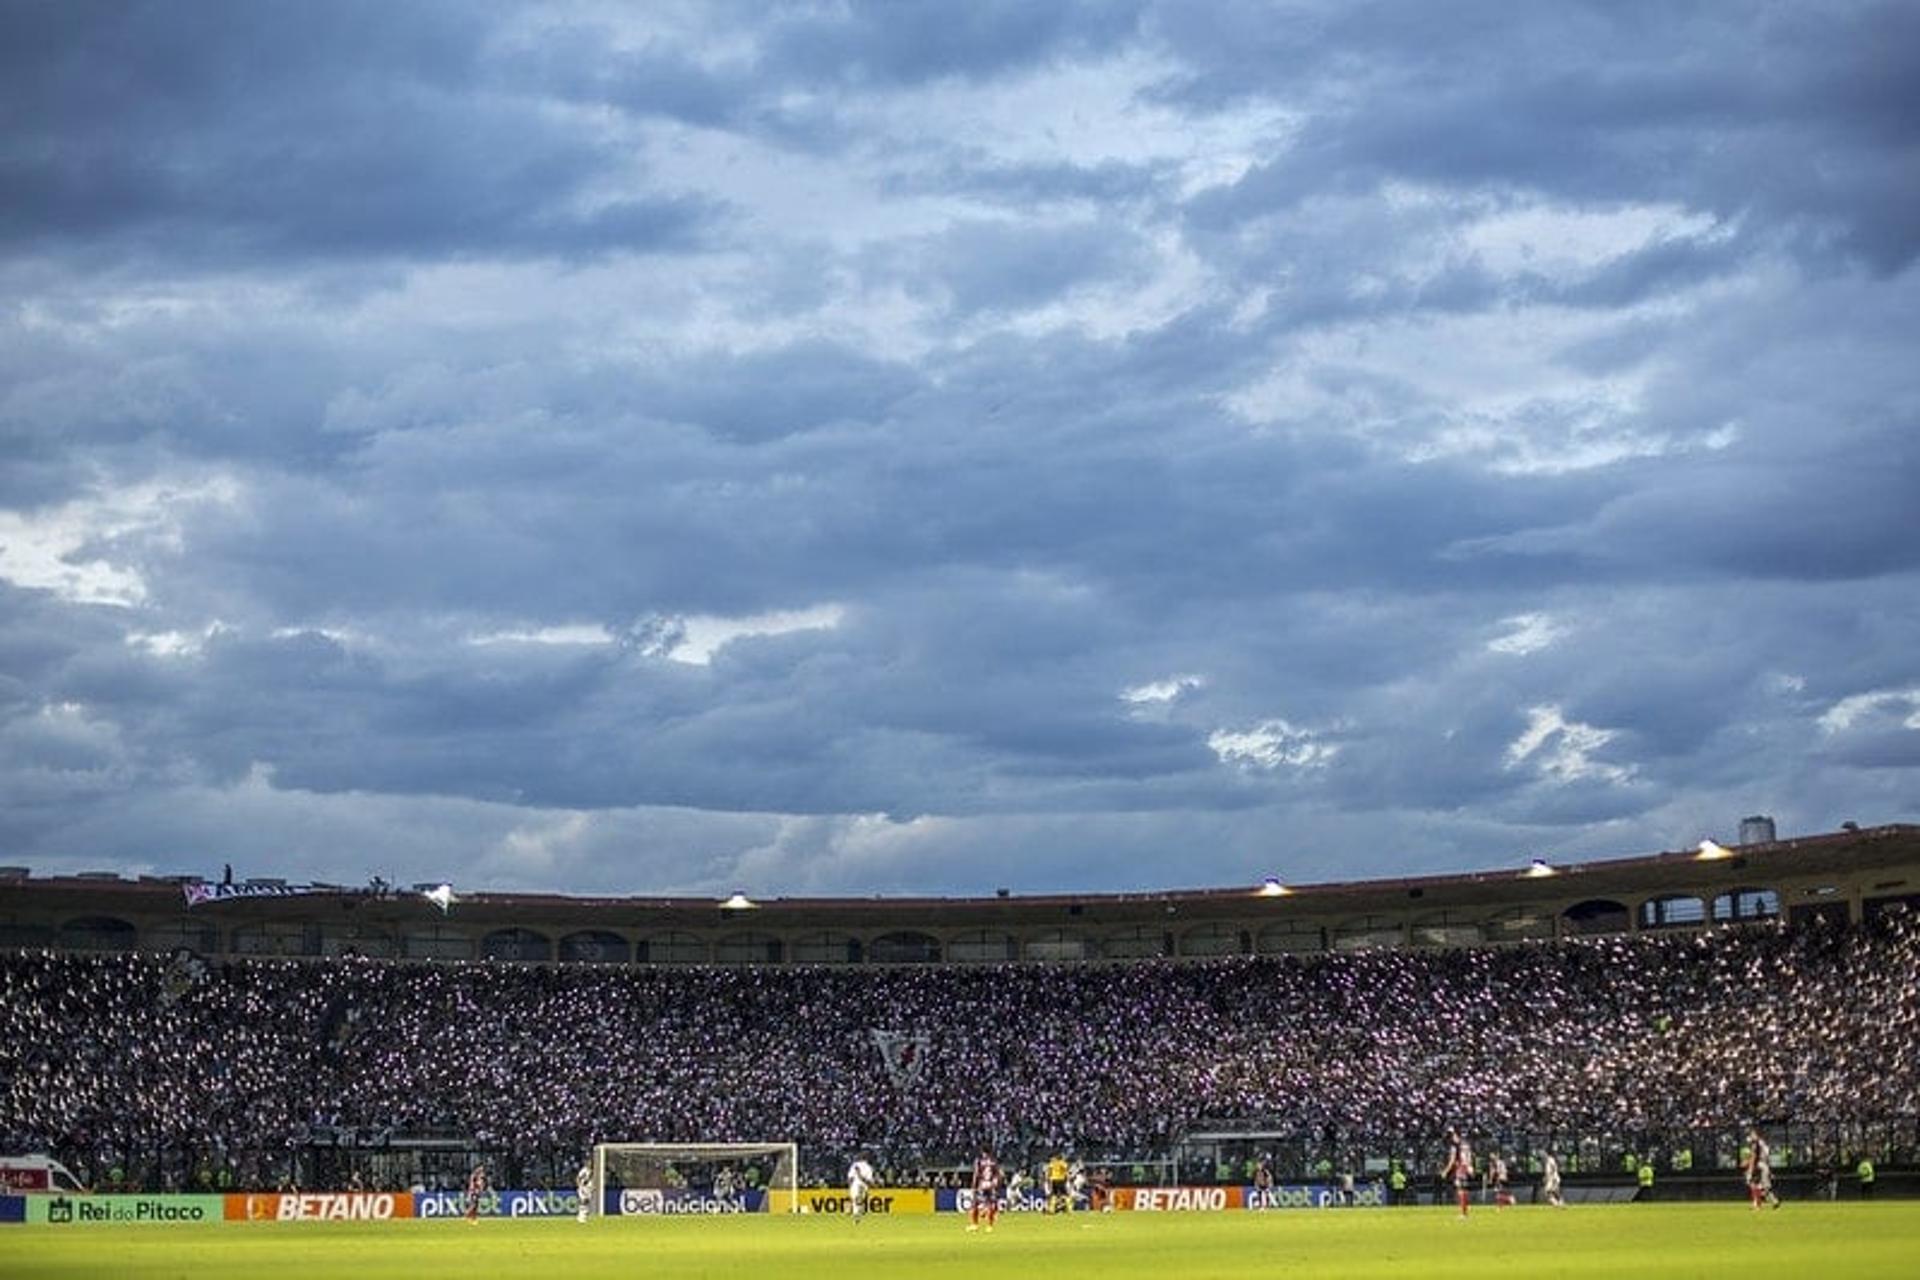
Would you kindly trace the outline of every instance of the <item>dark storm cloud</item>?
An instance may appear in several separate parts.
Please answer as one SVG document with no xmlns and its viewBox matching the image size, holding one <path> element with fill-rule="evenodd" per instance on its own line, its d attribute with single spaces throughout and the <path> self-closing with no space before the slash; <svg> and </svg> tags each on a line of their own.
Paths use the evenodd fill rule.
<svg viewBox="0 0 1920 1280">
<path fill-rule="evenodd" d="M 1897 271 L 1920 250 L 1920 222 L 1900 213 L 1920 203 L 1920 112 L 1905 89 L 1920 71 L 1920 17 L 1910 5 L 1871 2 L 1804 11 L 1630 5 L 1517 10 L 1505 5 L 1430 6 L 1387 2 L 1277 18 L 1263 6 L 1231 6 L 1219 22 L 1184 22 L 1171 10 L 1152 26 L 1203 70 L 1167 86 L 1178 101 L 1207 102 L 1252 95 L 1305 105 L 1306 121 L 1284 155 L 1251 171 L 1229 195 L 1205 206 L 1209 219 L 1243 220 L 1317 190 L 1366 188 L 1390 180 L 1546 194 L 1575 201 L 1671 200 L 1803 236 L 1811 249 L 1832 241 L 1884 272 Z"/>
<path fill-rule="evenodd" d="M 889 178 L 888 190 L 922 194 L 961 193 L 1023 209 L 1060 202 L 1087 202 L 1103 205 L 1123 204 L 1162 197 L 1169 176 L 1152 166 L 1107 161 L 1091 165 L 1065 164 L 1007 164 L 985 157 L 961 155 L 949 158 L 938 170 L 927 172 L 908 171 Z"/>
<path fill-rule="evenodd" d="M 241 4 L 223 5 L 10 5 L 0 27 L 0 117 L 10 122 L 0 161 L 0 243 L 60 247 L 82 262 L 137 252 L 210 265 L 314 256 L 579 254 L 683 247 L 697 240 L 711 205 L 669 193 L 601 202 L 591 184 L 620 154 L 605 140 L 531 110 L 495 75 L 478 25 L 444 6 Z"/>
<path fill-rule="evenodd" d="M 804 432 L 838 423 L 870 423 L 886 417 L 897 403 L 920 387 L 920 380 L 910 367 L 875 359 L 832 343 L 807 342 L 776 350 L 694 360 L 674 369 L 672 381 L 636 389 L 654 416 L 696 424 L 726 440 L 748 443 Z"/>
<path fill-rule="evenodd" d="M 970 222 L 953 228 L 927 247 L 925 263 L 935 289 L 944 292 L 957 312 L 1016 311 L 1041 306 L 1076 286 L 1106 280 L 1140 259 L 1142 248 L 1133 232 L 1117 226 L 1094 223 L 1056 225 L 1039 229 Z"/>
<path fill-rule="evenodd" d="M 996 0 L 957 6 L 934 0 L 911 0 L 907 3 L 863 0 L 852 4 L 776 15 L 767 36 L 769 71 L 788 71 L 815 82 L 910 84 L 947 77 L 991 78 L 1060 58 L 1081 57 L 1109 50 L 1134 33 L 1138 6 L 1130 3 L 1077 3 L 1034 5 L 1015 0 Z"/>
<path fill-rule="evenodd" d="M 1691 844 L 1704 814 L 1776 810 L 1786 830 L 1911 817 L 1916 707 L 1915 222 L 1912 10 L 1862 5 L 1821 14 L 1648 6 L 802 6 L 693 10 L 12 5 L 0 25 L 0 830 L 21 862 L 205 870 L 207 857 L 311 876 L 470 871 L 502 886 L 842 892 L 1134 887 L 1376 875 L 1574 850 L 1590 857 Z"/>
</svg>

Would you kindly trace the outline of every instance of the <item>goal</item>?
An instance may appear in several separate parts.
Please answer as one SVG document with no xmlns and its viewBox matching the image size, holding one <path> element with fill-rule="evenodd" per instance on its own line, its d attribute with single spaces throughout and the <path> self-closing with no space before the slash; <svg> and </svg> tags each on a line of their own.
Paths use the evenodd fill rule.
<svg viewBox="0 0 1920 1280">
<path fill-rule="evenodd" d="M 798 1144 L 788 1143 L 604 1143 L 593 1147 L 591 1193 L 586 1207 L 595 1217 L 610 1214 L 668 1215 L 767 1212 L 777 1205 L 790 1213 L 798 1203 Z"/>
</svg>

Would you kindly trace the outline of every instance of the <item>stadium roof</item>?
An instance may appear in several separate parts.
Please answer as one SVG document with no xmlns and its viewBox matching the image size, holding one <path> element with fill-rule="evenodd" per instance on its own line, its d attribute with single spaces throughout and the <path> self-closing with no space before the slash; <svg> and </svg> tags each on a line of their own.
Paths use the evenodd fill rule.
<svg viewBox="0 0 1920 1280">
<path fill-rule="evenodd" d="M 464 924 L 510 926 L 537 920 L 549 926 L 704 924 L 785 930 L 883 924 L 889 927 L 926 925 L 1035 926 L 1075 919 L 1091 924 L 1145 923 L 1176 915 L 1184 920 L 1356 916 L 1389 911 L 1487 908 L 1588 899 L 1632 899 L 1869 874 L 1881 868 L 1891 877 L 1874 888 L 1914 892 L 1904 875 L 1920 865 L 1920 825 L 1894 824 L 1733 847 L 1708 860 L 1696 849 L 1592 862 L 1507 867 L 1462 874 L 1289 886 L 1282 895 L 1255 885 L 1127 893 L 958 897 L 774 898 L 755 900 L 750 909 L 729 908 L 713 897 L 659 896 L 582 897 L 556 894 L 496 893 L 459 889 L 456 911 Z M 15 870 L 0 883 L 0 906 L 33 911 L 175 911 L 185 903 L 181 877 L 126 879 L 104 873 L 34 878 Z M 318 909 L 352 911 L 370 922 L 438 914 L 421 893 L 402 889 L 383 896 L 344 886 L 315 886 L 340 897 Z M 324 899 L 305 896 L 210 903 L 193 910 L 262 920 L 310 918 Z"/>
</svg>

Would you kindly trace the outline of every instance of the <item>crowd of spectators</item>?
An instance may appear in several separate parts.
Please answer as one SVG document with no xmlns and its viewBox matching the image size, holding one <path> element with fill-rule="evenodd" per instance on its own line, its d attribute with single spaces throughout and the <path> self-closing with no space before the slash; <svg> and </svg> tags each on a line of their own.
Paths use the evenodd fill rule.
<svg viewBox="0 0 1920 1280">
<path fill-rule="evenodd" d="M 0 958 L 0 1149 L 56 1152 L 95 1174 L 138 1151 L 283 1153 L 343 1131 L 374 1143 L 395 1135 L 455 1135 L 491 1151 L 580 1153 L 597 1141 L 792 1141 L 835 1162 L 863 1147 L 897 1167 L 952 1166 L 983 1146 L 1016 1156 L 1067 1148 L 1113 1160 L 1165 1155 L 1191 1127 L 1222 1124 L 1343 1141 L 1461 1129 L 1489 1136 L 1560 1131 L 1612 1135 L 1630 1147 L 1669 1131 L 1769 1121 L 1840 1124 L 1920 1114 L 1920 927 L 1892 918 L 1850 927 L 1755 927 L 1451 951 L 1382 950 L 1313 957 L 1245 957 L 1206 962 L 869 968 L 532 966 L 371 961 L 198 960 L 149 954 L 16 953 Z M 883 1057 L 874 1030 L 917 1038 L 913 1070 Z"/>
</svg>

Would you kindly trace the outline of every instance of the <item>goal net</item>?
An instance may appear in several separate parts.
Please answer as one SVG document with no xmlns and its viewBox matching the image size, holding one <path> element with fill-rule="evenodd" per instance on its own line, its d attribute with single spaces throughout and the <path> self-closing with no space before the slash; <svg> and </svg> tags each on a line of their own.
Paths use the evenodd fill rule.
<svg viewBox="0 0 1920 1280">
<path fill-rule="evenodd" d="M 789 1212 L 798 1202 L 798 1144 L 788 1142 L 688 1144 L 638 1143 L 603 1143 L 594 1146 L 587 1209 L 594 1215 L 665 1215 L 764 1212 L 776 1207 Z"/>
</svg>

